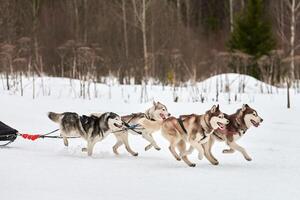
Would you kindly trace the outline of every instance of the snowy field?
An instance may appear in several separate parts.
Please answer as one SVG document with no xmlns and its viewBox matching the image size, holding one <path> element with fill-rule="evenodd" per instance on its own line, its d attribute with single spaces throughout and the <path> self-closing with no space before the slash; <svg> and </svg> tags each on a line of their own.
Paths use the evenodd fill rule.
<svg viewBox="0 0 300 200">
<path fill-rule="evenodd" d="M 261 88 L 268 88 L 250 78 L 246 86 L 246 94 L 238 95 L 238 101 L 228 102 L 228 93 L 220 94 L 219 101 L 221 110 L 229 114 L 235 112 L 244 102 L 255 108 L 264 120 L 263 124 L 257 128 L 252 127 L 238 143 L 247 149 L 253 160 L 248 162 L 238 153 L 228 155 L 221 154 L 222 150 L 226 147 L 224 143 L 216 143 L 213 149 L 213 153 L 221 163 L 217 166 L 212 166 L 206 159 L 199 161 L 195 152 L 190 159 L 198 164 L 195 168 L 189 168 L 182 162 L 176 161 L 169 152 L 167 143 L 158 131 L 154 136 L 162 151 L 153 150 L 143 151 L 147 143 L 141 136 L 129 135 L 129 141 L 132 148 L 139 153 L 139 157 L 131 157 L 122 146 L 120 150 L 121 155 L 117 156 L 113 154 L 112 150 L 115 140 L 113 135 L 108 136 L 105 140 L 97 144 L 92 157 L 88 157 L 80 150 L 85 144 L 81 139 L 73 139 L 70 143 L 68 149 L 64 147 L 62 141 L 54 139 L 40 139 L 33 142 L 19 138 L 7 148 L 0 149 L 0 200 L 12 200 L 97 199 L 149 200 L 174 199 L 220 199 L 224 200 L 267 199 L 276 199 L 300 200 L 300 129 L 299 125 L 300 107 L 300 96 L 292 92 L 292 109 L 286 110 L 286 96 L 282 90 L 274 88 L 275 94 L 260 94 Z M 59 127 L 47 118 L 46 113 L 50 111 L 62 112 L 67 111 L 74 111 L 84 115 L 93 112 L 113 111 L 122 114 L 127 114 L 144 111 L 151 106 L 151 102 L 139 103 L 139 86 L 113 86 L 97 85 L 98 97 L 89 99 L 76 98 L 78 91 L 69 87 L 69 80 L 45 78 L 45 84 L 44 91 L 50 95 L 42 95 L 41 89 L 36 88 L 35 100 L 32 96 L 30 83 L 25 83 L 26 87 L 23 98 L 19 95 L 18 91 L 10 92 L 0 89 L 0 120 L 17 129 L 22 133 L 46 133 Z M 172 88 L 157 86 L 148 87 L 149 100 L 156 99 L 167 105 L 170 113 L 176 117 L 180 114 L 197 113 L 201 114 L 213 105 L 214 90 L 216 77 L 198 84 L 198 94 L 202 94 L 206 99 L 205 103 L 193 102 L 197 96 L 193 88 L 178 90 L 179 102 L 174 104 Z M 236 87 L 233 82 L 231 95 L 233 99 Z M 236 75 L 231 75 L 230 78 L 234 81 Z"/>
</svg>

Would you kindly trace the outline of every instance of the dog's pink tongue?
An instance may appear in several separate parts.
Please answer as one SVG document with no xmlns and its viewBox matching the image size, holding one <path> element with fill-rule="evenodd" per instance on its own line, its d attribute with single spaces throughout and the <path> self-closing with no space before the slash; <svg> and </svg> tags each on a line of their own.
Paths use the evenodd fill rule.
<svg viewBox="0 0 300 200">
<path fill-rule="evenodd" d="M 220 130 L 224 130 L 225 128 L 226 127 L 222 124 L 219 124 L 219 128 Z"/>
</svg>

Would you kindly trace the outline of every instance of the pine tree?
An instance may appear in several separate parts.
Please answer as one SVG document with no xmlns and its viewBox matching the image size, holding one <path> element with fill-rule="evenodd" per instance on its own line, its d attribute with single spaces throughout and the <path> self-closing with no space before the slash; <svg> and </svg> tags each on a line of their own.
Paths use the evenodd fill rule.
<svg viewBox="0 0 300 200">
<path fill-rule="evenodd" d="M 271 24 L 265 15 L 265 12 L 262 0 L 249 0 L 247 6 L 243 12 L 237 18 L 235 23 L 234 30 L 231 35 L 228 45 L 231 50 L 238 50 L 242 52 L 253 56 L 255 60 L 263 55 L 267 55 L 275 46 L 275 40 L 272 35 Z"/>
</svg>

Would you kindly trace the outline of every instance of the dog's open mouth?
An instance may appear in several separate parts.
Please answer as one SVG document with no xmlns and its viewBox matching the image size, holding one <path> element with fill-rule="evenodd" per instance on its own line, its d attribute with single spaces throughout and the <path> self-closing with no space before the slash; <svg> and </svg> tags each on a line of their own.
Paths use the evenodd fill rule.
<svg viewBox="0 0 300 200">
<path fill-rule="evenodd" d="M 160 112 L 160 116 L 164 121 L 166 119 L 165 115 L 161 113 Z"/>
<path fill-rule="evenodd" d="M 116 123 L 114 123 L 114 127 L 115 126 L 118 128 L 122 128 L 123 126 Z"/>
<path fill-rule="evenodd" d="M 259 125 L 259 123 L 258 123 L 253 120 L 251 120 L 251 123 L 256 127 L 260 126 Z"/>
<path fill-rule="evenodd" d="M 225 129 L 225 125 L 223 123 L 217 122 L 218 125 L 220 130 L 224 130 Z"/>
</svg>

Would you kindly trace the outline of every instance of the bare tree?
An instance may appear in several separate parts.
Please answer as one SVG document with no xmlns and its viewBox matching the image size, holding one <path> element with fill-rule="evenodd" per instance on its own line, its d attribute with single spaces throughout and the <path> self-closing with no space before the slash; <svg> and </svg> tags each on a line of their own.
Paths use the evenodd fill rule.
<svg viewBox="0 0 300 200">
<path fill-rule="evenodd" d="M 142 33 L 143 48 L 144 64 L 144 71 L 146 79 L 146 81 L 149 77 L 148 76 L 149 69 L 148 52 L 148 44 L 147 39 L 148 41 L 147 34 L 147 17 L 146 13 L 149 7 L 152 0 L 141 0 L 135 1 L 137 0 L 132 0 L 132 2 L 134 10 L 134 14 L 139 24 L 140 25 L 138 25 Z"/>
<path fill-rule="evenodd" d="M 39 14 L 40 9 L 41 5 L 41 4 L 43 0 L 32 0 L 32 9 L 33 25 L 32 30 L 33 34 L 34 46 L 34 53 L 35 59 L 34 66 L 37 73 L 40 76 L 43 72 L 41 60 L 39 52 L 38 32 Z M 39 68 L 40 66 L 40 70 Z"/>
<path fill-rule="evenodd" d="M 229 6 L 230 10 L 229 8 L 230 12 L 230 31 L 233 32 L 234 26 L 233 22 L 234 24 L 233 19 L 233 0 L 229 0 Z"/>
<path fill-rule="evenodd" d="M 126 4 L 126 0 L 122 0 L 122 6 L 123 22 L 123 26 L 124 36 L 124 40 L 125 52 L 126 58 L 127 60 L 129 56 L 128 43 L 128 39 L 127 24 L 127 15 Z"/>
</svg>

